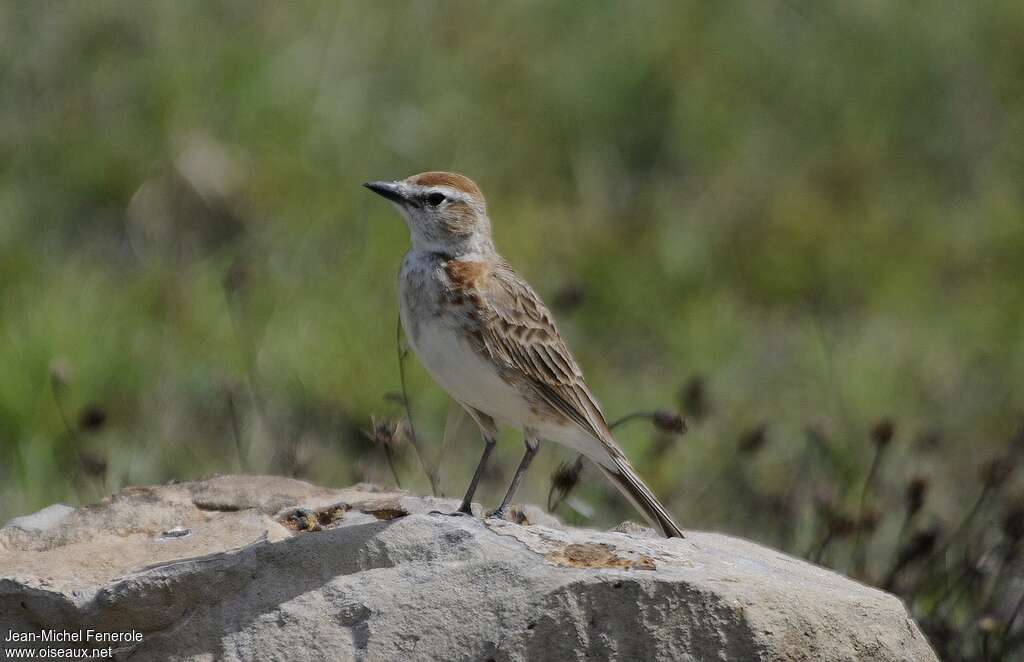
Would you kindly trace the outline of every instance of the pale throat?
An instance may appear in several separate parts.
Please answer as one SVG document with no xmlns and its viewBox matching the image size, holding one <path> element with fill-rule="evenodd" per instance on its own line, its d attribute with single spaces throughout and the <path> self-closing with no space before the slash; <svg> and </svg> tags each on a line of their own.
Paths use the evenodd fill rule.
<svg viewBox="0 0 1024 662">
<path fill-rule="evenodd" d="M 491 258 L 497 254 L 494 244 L 489 232 L 477 231 L 465 236 L 428 237 L 419 232 L 411 231 L 412 250 L 419 253 L 430 253 L 447 255 L 453 258 L 465 259 L 469 257 L 476 257 L 482 259 Z"/>
</svg>

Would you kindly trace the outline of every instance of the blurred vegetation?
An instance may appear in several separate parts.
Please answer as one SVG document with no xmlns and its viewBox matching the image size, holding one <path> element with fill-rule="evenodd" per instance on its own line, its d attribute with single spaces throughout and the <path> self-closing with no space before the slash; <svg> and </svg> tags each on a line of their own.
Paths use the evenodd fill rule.
<svg viewBox="0 0 1024 662">
<path fill-rule="evenodd" d="M 395 212 L 358 184 L 435 168 L 466 172 L 487 192 L 499 248 L 550 302 L 610 418 L 663 407 L 684 414 L 690 430 L 681 437 L 635 422 L 616 430 L 636 465 L 686 527 L 722 529 L 782 547 L 902 593 L 946 659 L 996 659 L 1020 645 L 1022 584 L 1013 506 L 1019 506 L 1024 330 L 1024 3 L 856 3 L 567 3 L 212 3 L 3 3 L 0 20 L 0 520 L 59 501 L 90 502 L 126 485 L 233 471 L 276 472 L 337 486 L 365 479 L 427 492 L 431 485 L 407 443 L 395 340 L 397 267 L 409 239 Z M 427 464 L 443 451 L 438 491 L 461 496 L 481 448 L 471 425 L 447 425 L 448 401 L 410 357 L 406 387 Z M 635 515 L 585 466 L 580 486 L 558 500 L 563 518 L 600 527 Z M 498 501 L 522 450 L 509 432 L 477 497 L 487 505 Z M 572 454 L 546 446 L 520 497 L 543 504 L 553 468 Z"/>
</svg>

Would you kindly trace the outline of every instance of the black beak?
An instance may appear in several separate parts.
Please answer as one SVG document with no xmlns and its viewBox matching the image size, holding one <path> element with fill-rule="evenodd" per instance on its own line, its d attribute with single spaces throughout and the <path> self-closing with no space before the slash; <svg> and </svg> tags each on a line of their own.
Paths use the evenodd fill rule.
<svg viewBox="0 0 1024 662">
<path fill-rule="evenodd" d="M 402 186 L 398 182 L 376 181 L 374 182 L 368 182 L 363 184 L 366 188 L 391 201 L 403 205 L 409 203 L 409 199 L 405 193 Z"/>
</svg>

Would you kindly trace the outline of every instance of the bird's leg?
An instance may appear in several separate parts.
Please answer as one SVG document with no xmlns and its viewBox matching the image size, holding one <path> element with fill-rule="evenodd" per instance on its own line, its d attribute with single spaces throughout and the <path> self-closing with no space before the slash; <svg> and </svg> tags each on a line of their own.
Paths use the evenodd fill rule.
<svg viewBox="0 0 1024 662">
<path fill-rule="evenodd" d="M 470 483 L 458 511 L 468 515 L 472 515 L 471 505 L 473 497 L 479 482 L 483 474 L 490 455 L 496 444 L 496 438 L 491 432 L 482 429 L 482 433 L 485 447 Z"/>
<path fill-rule="evenodd" d="M 471 505 L 474 494 L 485 471 L 487 463 L 497 440 L 498 430 L 493 418 L 474 408 L 460 402 L 459 403 L 478 425 L 485 444 L 484 450 L 465 495 L 458 510 L 449 514 L 454 516 L 463 515 L 472 515 Z M 443 514 L 438 511 L 432 511 L 432 514 Z"/>
<path fill-rule="evenodd" d="M 527 431 L 525 439 L 526 450 L 519 465 L 503 500 L 498 509 L 492 512 L 489 516 L 494 518 L 503 519 L 522 481 L 529 466 L 537 452 L 539 447 L 539 440 Z"/>
</svg>

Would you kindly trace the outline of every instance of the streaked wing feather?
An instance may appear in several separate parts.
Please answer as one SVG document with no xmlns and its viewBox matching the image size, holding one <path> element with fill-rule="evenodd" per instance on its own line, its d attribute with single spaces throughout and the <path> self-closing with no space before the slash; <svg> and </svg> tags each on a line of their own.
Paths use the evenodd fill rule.
<svg viewBox="0 0 1024 662">
<path fill-rule="evenodd" d="M 537 294 L 507 265 L 499 264 L 486 281 L 478 284 L 482 307 L 481 329 L 485 347 L 491 358 L 507 368 L 515 369 L 529 380 L 538 395 L 549 405 L 603 443 L 614 457 L 620 453 L 613 443 L 604 416 L 584 380 L 580 369 L 557 329 L 550 313 Z"/>
<path fill-rule="evenodd" d="M 647 518 L 667 536 L 682 537 L 682 533 L 668 512 L 639 477 L 615 442 L 599 406 L 591 393 L 573 356 L 559 333 L 549 312 L 535 292 L 507 264 L 499 263 L 472 284 L 476 320 L 483 347 L 489 358 L 506 371 L 514 371 L 519 381 L 524 381 L 541 400 L 596 439 L 606 455 L 602 457 L 591 456 L 612 481 Z"/>
</svg>

